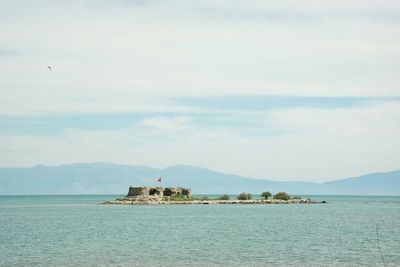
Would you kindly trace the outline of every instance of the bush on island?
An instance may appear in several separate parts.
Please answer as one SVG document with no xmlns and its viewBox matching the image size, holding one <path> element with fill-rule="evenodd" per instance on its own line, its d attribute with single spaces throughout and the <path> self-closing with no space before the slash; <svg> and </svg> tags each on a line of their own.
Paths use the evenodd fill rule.
<svg viewBox="0 0 400 267">
<path fill-rule="evenodd" d="M 285 192 L 280 192 L 274 195 L 274 199 L 283 200 L 289 200 L 290 198 L 290 196 Z"/>
<path fill-rule="evenodd" d="M 226 194 L 223 195 L 218 199 L 223 200 L 230 200 L 230 196 Z"/>
<path fill-rule="evenodd" d="M 183 195 L 172 195 L 174 196 L 166 197 L 168 200 L 175 201 L 183 201 L 190 200 L 187 196 Z"/>
<path fill-rule="evenodd" d="M 244 192 L 240 194 L 239 193 L 238 199 L 241 200 L 250 200 L 252 199 L 252 195 L 250 193 L 246 193 Z"/>
<path fill-rule="evenodd" d="M 271 197 L 272 195 L 270 192 L 266 191 L 267 192 L 264 192 L 260 195 L 265 199 L 267 199 Z"/>
</svg>

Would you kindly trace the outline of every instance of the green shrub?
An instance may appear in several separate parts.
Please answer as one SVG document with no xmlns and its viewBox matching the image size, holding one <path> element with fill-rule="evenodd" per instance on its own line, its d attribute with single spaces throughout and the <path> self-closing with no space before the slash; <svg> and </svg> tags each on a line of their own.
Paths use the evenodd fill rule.
<svg viewBox="0 0 400 267">
<path fill-rule="evenodd" d="M 221 200 L 230 200 L 230 196 L 226 194 L 225 194 L 220 197 L 218 198 Z"/>
<path fill-rule="evenodd" d="M 186 196 L 180 195 L 172 195 L 174 196 L 170 196 L 169 199 L 169 200 L 174 201 L 185 201 L 190 199 Z"/>
<path fill-rule="evenodd" d="M 290 196 L 285 192 L 280 192 L 274 195 L 274 199 L 285 200 L 289 200 L 290 198 Z"/>
<path fill-rule="evenodd" d="M 267 192 L 264 192 L 260 195 L 265 199 L 267 199 L 271 197 L 272 195 L 270 192 L 266 191 Z"/>
<path fill-rule="evenodd" d="M 239 193 L 238 199 L 241 200 L 250 200 L 252 199 L 252 195 L 250 193 L 246 193 L 244 192 L 240 194 Z"/>
</svg>

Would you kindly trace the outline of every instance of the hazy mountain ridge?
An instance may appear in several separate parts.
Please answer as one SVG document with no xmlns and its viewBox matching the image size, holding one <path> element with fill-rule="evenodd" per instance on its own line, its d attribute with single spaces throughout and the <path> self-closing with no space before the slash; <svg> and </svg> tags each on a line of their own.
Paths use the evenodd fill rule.
<svg viewBox="0 0 400 267">
<path fill-rule="evenodd" d="M 400 171 L 368 174 L 361 176 L 322 183 L 306 182 L 282 182 L 256 179 L 230 174 L 226 174 L 202 168 L 184 165 L 176 165 L 161 169 L 144 166 L 133 166 L 100 162 L 102 163 L 79 163 L 55 166 L 44 166 L 40 165 L 29 168 L 0 168 L 0 195 L 27 194 L 126 194 L 130 185 L 157 185 L 156 180 L 159 175 L 163 177 L 162 186 L 183 186 L 192 188 L 194 193 L 205 194 L 238 193 L 245 191 L 257 194 L 267 190 L 272 192 L 285 191 L 291 194 L 321 194 L 364 195 L 369 194 L 400 195 Z"/>
</svg>

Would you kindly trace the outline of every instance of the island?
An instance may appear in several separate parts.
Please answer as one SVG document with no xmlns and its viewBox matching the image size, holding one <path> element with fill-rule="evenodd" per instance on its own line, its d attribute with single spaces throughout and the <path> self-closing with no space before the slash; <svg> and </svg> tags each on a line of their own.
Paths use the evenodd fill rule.
<svg viewBox="0 0 400 267">
<path fill-rule="evenodd" d="M 304 199 L 300 197 L 291 197 L 283 192 L 278 193 L 272 198 L 270 198 L 271 194 L 267 192 L 262 193 L 263 199 L 253 199 L 250 193 L 241 193 L 237 199 L 230 199 L 230 196 L 224 195 L 216 199 L 210 199 L 207 197 L 196 197 L 192 195 L 192 189 L 180 187 L 151 187 L 147 186 L 141 187 L 134 187 L 130 186 L 128 193 L 125 197 L 105 202 L 102 204 L 119 205 L 153 205 L 196 204 L 310 204 L 327 203 L 324 201 L 316 201 L 309 199 Z"/>
</svg>

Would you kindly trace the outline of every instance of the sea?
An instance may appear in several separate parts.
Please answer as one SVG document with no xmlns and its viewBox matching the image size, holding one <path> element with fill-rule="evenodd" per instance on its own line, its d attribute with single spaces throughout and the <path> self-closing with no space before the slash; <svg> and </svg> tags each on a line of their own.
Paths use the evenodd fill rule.
<svg viewBox="0 0 400 267">
<path fill-rule="evenodd" d="M 327 204 L 265 205 L 182 205 L 139 206 L 101 205 L 102 202 L 120 197 L 115 195 L 74 195 L 72 196 L 0 196 L 0 266 L 196 266 L 400 266 L 400 196 L 303 196 L 318 200 L 325 200 Z"/>
</svg>

